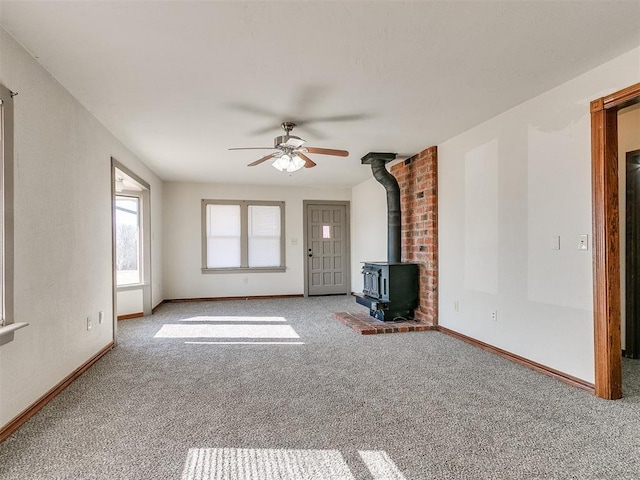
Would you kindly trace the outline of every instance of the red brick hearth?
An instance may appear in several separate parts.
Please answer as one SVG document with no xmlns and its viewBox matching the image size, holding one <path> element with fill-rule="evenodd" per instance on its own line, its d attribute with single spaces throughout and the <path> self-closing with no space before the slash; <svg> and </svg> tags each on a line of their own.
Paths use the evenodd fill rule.
<svg viewBox="0 0 640 480">
<path fill-rule="evenodd" d="M 397 333 L 432 330 L 436 328 L 427 323 L 423 323 L 417 320 L 409 320 L 398 322 L 384 322 L 372 317 L 366 313 L 359 313 L 339 312 L 334 314 L 338 320 L 358 333 L 365 335 L 376 334 Z"/>
</svg>

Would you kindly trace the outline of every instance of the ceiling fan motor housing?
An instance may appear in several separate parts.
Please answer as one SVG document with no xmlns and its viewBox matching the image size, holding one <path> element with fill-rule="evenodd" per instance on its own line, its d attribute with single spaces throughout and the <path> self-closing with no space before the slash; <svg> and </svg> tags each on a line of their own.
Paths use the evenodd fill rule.
<svg viewBox="0 0 640 480">
<path fill-rule="evenodd" d="M 274 148 L 297 148 L 303 145 L 306 141 L 299 137 L 291 135 L 285 135 L 281 136 L 275 137 L 274 142 Z"/>
</svg>

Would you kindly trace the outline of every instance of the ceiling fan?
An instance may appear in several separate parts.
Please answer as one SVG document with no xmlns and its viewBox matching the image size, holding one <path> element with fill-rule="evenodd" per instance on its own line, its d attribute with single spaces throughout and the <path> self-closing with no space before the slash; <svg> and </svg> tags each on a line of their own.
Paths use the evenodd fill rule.
<svg viewBox="0 0 640 480">
<path fill-rule="evenodd" d="M 303 146 L 306 142 L 304 139 L 290 134 L 296 124 L 292 122 L 283 122 L 281 126 L 285 132 L 285 135 L 275 137 L 273 147 L 248 147 L 230 148 L 229 150 L 271 149 L 277 151 L 261 158 L 247 165 L 250 166 L 255 166 L 273 158 L 272 166 L 281 171 L 291 172 L 296 171 L 302 168 L 312 168 L 317 164 L 307 156 L 306 153 L 347 157 L 350 153 L 345 150 L 329 149 Z"/>
</svg>

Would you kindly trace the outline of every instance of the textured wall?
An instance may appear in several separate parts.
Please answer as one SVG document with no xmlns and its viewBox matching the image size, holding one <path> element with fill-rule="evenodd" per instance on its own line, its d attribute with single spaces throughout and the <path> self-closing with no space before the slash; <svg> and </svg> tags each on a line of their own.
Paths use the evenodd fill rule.
<svg viewBox="0 0 640 480">
<path fill-rule="evenodd" d="M 352 267 L 351 271 L 352 277 L 352 291 L 358 293 L 362 292 L 363 285 L 362 262 L 372 262 L 387 261 L 387 209 L 385 188 L 372 177 L 370 179 L 357 185 L 352 189 L 351 218 Z M 371 169 L 369 165 L 363 165 L 363 168 Z"/>
<path fill-rule="evenodd" d="M 345 188 L 329 189 L 325 188 L 281 187 L 242 185 L 225 185 L 170 182 L 165 184 L 164 209 L 164 261 L 165 295 L 167 299 L 184 298 L 304 294 L 304 263 L 307 259 L 303 227 L 303 200 L 350 200 L 352 190 Z M 202 273 L 202 234 L 201 199 L 285 201 L 285 240 L 286 272 L 269 273 L 265 272 Z"/>
<path fill-rule="evenodd" d="M 438 145 L 439 324 L 448 328 L 589 382 L 594 381 L 594 344 L 593 319 L 591 151 L 590 101 L 640 81 L 640 49 L 635 49 L 457 136 Z M 579 235 L 589 234 L 589 250 L 578 250 Z M 560 249 L 554 248 L 553 237 L 560 237 Z"/>
<path fill-rule="evenodd" d="M 113 340 L 111 184 L 111 156 L 116 158 L 151 184 L 152 196 L 153 264 L 154 304 L 162 300 L 161 242 L 162 181 L 119 142 L 41 66 L 4 31 L 0 28 L 0 83 L 19 94 L 14 100 L 15 126 L 15 321 L 28 322 L 29 326 L 16 332 L 14 341 L 0 347 L 0 429 Z M 105 322 L 100 325 L 97 321 L 98 311 L 105 312 Z M 93 318 L 93 327 L 89 332 L 85 326 L 87 316 Z"/>
</svg>

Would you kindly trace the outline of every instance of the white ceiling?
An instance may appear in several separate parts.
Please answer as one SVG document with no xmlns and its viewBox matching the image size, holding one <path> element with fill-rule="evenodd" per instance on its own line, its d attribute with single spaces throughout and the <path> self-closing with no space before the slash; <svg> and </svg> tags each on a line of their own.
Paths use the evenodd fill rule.
<svg viewBox="0 0 640 480">
<path fill-rule="evenodd" d="M 0 22 L 46 69 L 130 149 L 162 178 L 169 181 L 288 185 L 351 186 L 371 177 L 369 168 L 360 164 L 360 157 L 371 151 L 391 151 L 407 157 L 430 145 L 437 144 L 517 104 L 640 45 L 640 2 L 574 1 L 373 1 L 206 2 L 130 1 L 0 1 Z M 349 158 L 310 155 L 319 166 L 290 174 L 278 172 L 266 163 L 250 169 L 245 165 L 270 151 L 227 151 L 232 146 L 271 146 L 283 120 L 305 120 L 345 116 L 356 120 L 318 121 L 293 131 L 313 146 L 349 150 Z"/>
</svg>

